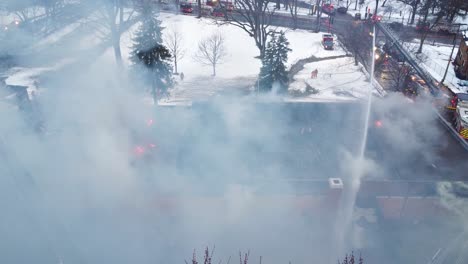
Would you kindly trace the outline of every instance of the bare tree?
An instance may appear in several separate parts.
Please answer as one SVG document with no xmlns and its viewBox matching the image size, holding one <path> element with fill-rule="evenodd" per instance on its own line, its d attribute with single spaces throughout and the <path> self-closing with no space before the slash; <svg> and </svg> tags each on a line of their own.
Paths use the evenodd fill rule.
<svg viewBox="0 0 468 264">
<path fill-rule="evenodd" d="M 415 16 L 417 12 L 419 5 L 421 2 L 421 0 L 397 0 L 410 6 L 411 8 L 411 17 L 410 24 L 413 24 L 415 19 Z"/>
<path fill-rule="evenodd" d="M 134 14 L 134 9 L 128 10 L 128 13 L 125 12 L 126 2 L 125 0 L 98 0 L 98 12 L 101 16 L 104 21 L 102 24 L 109 29 L 110 33 L 111 42 L 113 47 L 116 63 L 120 66 L 122 66 L 122 59 L 120 43 L 120 39 L 122 34 L 125 30 L 132 18 L 133 12 Z M 142 7 L 151 4 L 149 0 L 141 0 L 136 3 Z"/>
<path fill-rule="evenodd" d="M 227 55 L 225 47 L 225 40 L 223 36 L 219 33 L 215 33 L 205 39 L 201 40 L 198 45 L 198 49 L 194 57 L 194 59 L 204 65 L 211 66 L 213 71 L 213 76 L 216 76 L 216 66 L 222 63 L 226 56 Z"/>
<path fill-rule="evenodd" d="M 441 4 L 445 6 L 446 7 L 446 11 L 447 19 L 449 22 L 453 22 L 454 18 L 458 15 L 459 16 L 466 16 L 466 14 L 468 10 L 468 4 L 466 0 L 441 0 Z M 464 12 L 461 11 L 464 9 Z"/>
<path fill-rule="evenodd" d="M 376 4 L 375 9 L 373 14 L 376 15 L 378 14 L 379 0 L 376 0 Z"/>
<path fill-rule="evenodd" d="M 354 56 L 354 62 L 357 67 L 360 58 L 361 62 L 362 61 L 365 66 L 367 66 L 367 61 L 365 58 L 365 53 L 371 49 L 371 45 L 367 45 L 368 41 L 363 41 L 363 37 L 366 37 L 361 23 L 353 23 L 348 25 L 341 38 L 341 41 L 345 46 Z"/>
<path fill-rule="evenodd" d="M 260 57 L 263 57 L 268 36 L 272 34 L 272 31 L 268 31 L 271 24 L 271 17 L 274 13 L 274 9 L 270 9 L 268 5 L 272 0 L 235 0 L 233 10 L 229 11 L 229 8 L 223 8 L 225 17 L 225 20 L 219 23 L 225 23 L 230 24 L 242 29 L 252 37 L 254 38 L 256 45 L 260 52 Z"/>
<path fill-rule="evenodd" d="M 444 11 L 440 5 L 440 4 L 439 0 L 425 0 L 425 1 L 422 7 L 421 6 L 421 11 L 424 16 L 422 22 L 425 23 L 429 23 L 428 27 L 423 29 L 422 31 L 420 43 L 417 53 L 422 53 L 422 50 L 424 42 L 428 34 L 434 27 L 434 26 L 438 24 L 441 19 L 445 14 L 445 9 Z M 434 6 L 439 8 L 439 10 L 434 18 L 429 21 L 428 19 L 429 11 L 429 10 L 434 7 Z"/>
<path fill-rule="evenodd" d="M 179 30 L 175 28 L 171 28 L 167 33 L 165 36 L 165 42 L 172 55 L 172 57 L 174 61 L 174 73 L 178 75 L 178 61 L 179 61 L 183 58 L 185 54 L 185 50 L 182 45 L 183 41 L 182 35 Z"/>
<path fill-rule="evenodd" d="M 65 1 L 63 0 L 37 0 L 37 3 L 45 8 L 46 15 L 48 18 L 53 20 L 55 17 L 65 5 Z"/>
<path fill-rule="evenodd" d="M 383 79 L 386 79 L 388 84 L 392 90 L 400 92 L 404 91 L 404 86 L 411 75 L 414 74 L 414 71 L 410 65 L 403 62 L 399 62 L 393 59 L 389 59 L 386 64 L 385 67 L 386 70 L 381 72 Z"/>
<path fill-rule="evenodd" d="M 293 21 L 293 29 L 297 29 L 298 19 L 297 11 L 298 5 L 298 0 L 285 0 L 287 1 L 287 5 L 290 11 L 291 16 Z"/>
<path fill-rule="evenodd" d="M 316 0 L 316 10 L 317 14 L 316 27 L 316 32 L 319 32 L 320 30 L 320 23 L 322 11 L 321 4 L 322 4 L 322 0 Z"/>
<path fill-rule="evenodd" d="M 8 12 L 10 12 L 16 15 L 18 19 L 22 22 L 26 22 L 35 17 L 38 16 L 39 7 L 34 1 L 30 0 L 2 0 L 0 6 Z"/>
<path fill-rule="evenodd" d="M 202 16 L 202 7 L 201 0 L 197 0 L 198 14 L 198 16 L 196 17 L 201 18 Z"/>
</svg>

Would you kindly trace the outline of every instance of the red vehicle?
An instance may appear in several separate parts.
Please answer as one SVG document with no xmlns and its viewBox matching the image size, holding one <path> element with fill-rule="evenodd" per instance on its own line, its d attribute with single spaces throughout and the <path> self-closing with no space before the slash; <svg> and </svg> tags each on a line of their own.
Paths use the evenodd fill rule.
<svg viewBox="0 0 468 264">
<path fill-rule="evenodd" d="M 333 35 L 329 34 L 323 34 L 322 37 L 322 44 L 326 50 L 332 50 L 334 45 L 334 40 Z"/>
<path fill-rule="evenodd" d="M 182 3 L 181 5 L 180 3 L 181 11 L 184 13 L 193 13 L 193 8 L 191 3 Z"/>
<path fill-rule="evenodd" d="M 234 6 L 232 2 L 228 1 L 209 0 L 207 0 L 206 5 L 214 7 L 223 8 L 230 12 L 234 10 Z"/>
<path fill-rule="evenodd" d="M 416 31 L 427 31 L 429 30 L 429 26 L 430 26 L 429 22 L 418 21 L 416 27 Z"/>
<path fill-rule="evenodd" d="M 322 7 L 322 12 L 326 14 L 333 14 L 335 13 L 334 6 L 332 4 L 326 3 L 328 4 L 323 4 Z"/>
</svg>

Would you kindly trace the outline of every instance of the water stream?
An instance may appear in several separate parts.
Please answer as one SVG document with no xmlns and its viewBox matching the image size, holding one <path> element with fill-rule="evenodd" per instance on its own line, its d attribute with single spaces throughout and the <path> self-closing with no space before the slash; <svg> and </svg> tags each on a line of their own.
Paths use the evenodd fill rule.
<svg viewBox="0 0 468 264">
<path fill-rule="evenodd" d="M 365 153 L 367 142 L 372 100 L 372 94 L 374 78 L 375 62 L 375 48 L 372 49 L 372 57 L 370 77 L 370 82 L 364 114 L 364 119 L 363 134 L 359 148 L 357 157 L 349 159 L 350 163 L 347 171 L 350 178 L 345 180 L 343 189 L 342 198 L 338 210 L 335 229 L 335 248 L 337 249 L 330 263 L 336 263 L 337 259 L 341 259 L 356 246 L 354 242 L 358 239 L 354 237 L 353 226 L 353 212 L 358 191 L 361 183 L 361 179 L 364 175 L 366 166 Z M 373 34 L 372 47 L 375 47 L 375 25 L 373 28 Z"/>
</svg>

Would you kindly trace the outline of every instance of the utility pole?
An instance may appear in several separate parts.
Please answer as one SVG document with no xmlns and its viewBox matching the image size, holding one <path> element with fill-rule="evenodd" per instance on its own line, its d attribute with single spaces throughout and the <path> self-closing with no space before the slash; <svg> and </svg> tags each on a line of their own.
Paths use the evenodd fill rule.
<svg viewBox="0 0 468 264">
<path fill-rule="evenodd" d="M 453 45 L 450 56 L 448 60 L 448 61 L 443 77 L 440 82 L 442 85 L 445 80 L 448 70 L 449 67 L 451 62 L 454 50 L 456 45 L 456 41 L 460 30 L 460 27 L 463 25 L 467 25 L 463 23 L 457 23 L 452 25 L 457 26 L 457 31 L 454 37 L 453 41 Z"/>
</svg>

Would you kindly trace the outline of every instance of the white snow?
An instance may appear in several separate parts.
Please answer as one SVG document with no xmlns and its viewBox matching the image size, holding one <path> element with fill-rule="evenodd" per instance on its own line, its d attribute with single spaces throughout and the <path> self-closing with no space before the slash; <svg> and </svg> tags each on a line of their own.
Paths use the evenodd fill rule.
<svg viewBox="0 0 468 264">
<path fill-rule="evenodd" d="M 73 61 L 69 59 L 65 59 L 54 65 L 48 67 L 34 68 L 15 68 L 11 69 L 11 73 L 7 79 L 5 80 L 5 84 L 8 85 L 24 86 L 28 87 L 27 89 L 30 99 L 33 99 L 32 93 L 38 95 L 39 93 L 38 86 L 40 85 L 38 82 L 38 77 L 43 73 L 57 70 Z"/>
<path fill-rule="evenodd" d="M 382 21 L 387 22 L 397 21 L 398 22 L 406 23 L 411 13 L 411 6 L 407 5 L 400 1 L 394 0 L 387 0 L 384 7 L 382 7 L 384 0 L 378 0 L 379 2 L 377 14 L 382 17 Z M 369 9 L 370 7 L 370 13 L 374 13 L 376 5 L 376 0 L 365 0 L 363 4 L 359 6 L 359 0 L 358 1 L 357 7 L 355 11 L 355 1 L 351 1 L 351 3 L 348 9 L 348 13 L 352 15 L 356 13 L 361 13 L 363 19 L 366 12 L 366 8 Z"/>
<path fill-rule="evenodd" d="M 164 28 L 163 34 L 174 28 L 182 32 L 185 55 L 178 63 L 178 71 L 184 73 L 185 78 L 182 82 L 176 75 L 177 83 L 172 92 L 172 97 L 164 102 L 166 104 L 213 96 L 222 91 L 234 89 L 244 92 L 254 89 L 261 62 L 257 57 L 259 53 L 254 41 L 248 34 L 241 29 L 231 25 L 217 25 L 214 20 L 207 18 L 198 19 L 194 17 L 167 13 L 161 13 L 160 18 Z M 363 97 L 369 86 L 365 76 L 360 67 L 354 66 L 352 58 L 332 59 L 305 65 L 305 69 L 298 74 L 291 83 L 291 89 L 302 89 L 305 82 L 321 90 L 317 95 L 304 98 L 296 98 L 288 100 L 352 100 Z M 289 67 L 299 60 L 313 56 L 317 58 L 323 58 L 347 54 L 336 41 L 335 50 L 324 50 L 321 44 L 322 33 L 316 33 L 304 30 L 294 30 L 278 28 L 277 30 L 285 30 L 292 51 L 289 55 L 287 66 Z M 228 55 L 224 62 L 217 67 L 217 77 L 212 77 L 212 68 L 200 65 L 193 57 L 197 50 L 199 41 L 217 31 L 224 35 Z M 21 85 L 28 86 L 30 92 L 35 90 L 35 81 L 40 74 L 58 69 L 73 57 L 71 54 L 69 59 L 51 66 L 45 66 L 38 68 L 17 68 L 14 73 L 5 81 L 10 85 Z M 129 56 L 132 44 L 132 36 L 138 27 L 137 23 L 121 36 L 121 48 L 124 65 L 130 66 Z M 99 30 L 90 30 L 89 34 L 85 34 L 79 37 L 76 45 L 83 48 L 89 48 L 103 42 Z M 66 27 L 43 40 L 36 45 L 46 45 L 58 42 L 80 26 L 81 20 Z M 109 47 L 89 68 L 97 69 L 111 65 L 115 65 L 115 61 L 112 47 Z M 319 68 L 318 78 L 313 80 L 309 79 L 312 68 Z"/>
<path fill-rule="evenodd" d="M 185 77 L 184 82 L 178 79 L 178 83 L 172 92 L 173 100 L 200 98 L 214 95 L 225 87 L 232 88 L 236 85 L 242 89 L 253 89 L 261 64 L 260 60 L 256 58 L 259 54 L 253 39 L 246 32 L 232 25 L 217 25 L 214 20 L 205 18 L 198 19 L 191 16 L 161 13 L 160 18 L 164 27 L 163 35 L 169 30 L 176 29 L 182 32 L 185 55 L 178 63 L 178 71 L 184 73 Z M 315 33 L 304 30 L 292 30 L 280 28 L 276 30 L 285 30 L 288 41 L 292 50 L 289 54 L 287 65 L 290 66 L 301 59 L 313 56 L 320 58 L 347 54 L 336 42 L 335 50 L 324 50 L 321 44 L 322 33 Z M 211 67 L 205 67 L 193 59 L 198 47 L 198 42 L 216 31 L 223 34 L 228 55 L 224 62 L 217 66 L 217 76 L 213 78 Z M 132 44 L 132 36 L 139 26 L 135 25 L 127 32 L 122 35 L 121 44 L 122 56 L 126 65 L 130 65 L 129 56 Z M 110 62 L 114 61 L 112 49 L 110 47 L 99 61 L 102 62 L 106 61 Z M 336 75 L 335 78 L 340 78 L 343 83 L 347 81 L 348 75 Z M 364 78 L 362 73 L 358 72 L 356 76 Z M 355 71 L 359 71 L 356 67 Z"/>
<path fill-rule="evenodd" d="M 417 56 L 420 61 L 422 66 L 432 75 L 432 77 L 438 81 L 441 81 L 447 66 L 449 57 L 452 50 L 453 45 L 442 44 L 438 44 L 432 45 L 432 43 L 426 41 L 423 47 L 423 53 L 418 55 Z M 468 92 L 467 87 L 463 87 L 458 85 L 459 80 L 455 75 L 454 66 L 450 63 L 444 83 L 455 93 Z M 416 51 L 419 46 L 419 42 L 415 41 L 407 44 L 408 49 L 412 51 Z M 458 51 L 458 44 L 453 53 L 452 58 L 452 62 L 455 58 Z"/>
<path fill-rule="evenodd" d="M 212 72 L 210 67 L 203 67 L 197 62 L 192 59 L 197 50 L 199 41 L 213 33 L 220 32 L 224 35 L 228 56 L 223 64 L 219 65 L 217 69 L 217 76 L 224 78 L 233 78 L 241 76 L 255 76 L 259 71 L 260 65 L 260 60 L 256 58 L 259 54 L 253 39 L 240 29 L 234 26 L 229 25 L 217 26 L 213 20 L 204 18 L 199 19 L 189 16 L 162 13 L 160 17 L 163 26 L 166 27 L 165 31 L 175 28 L 182 32 L 185 52 L 184 58 L 179 61 L 179 72 L 184 72 L 186 79 L 197 78 L 201 76 L 210 76 Z M 309 31 L 301 30 L 291 30 L 278 28 L 278 30 L 285 30 L 288 39 L 290 43 L 290 47 L 293 51 L 289 54 L 288 66 L 300 59 L 313 55 L 317 57 L 323 57 L 341 55 L 347 54 L 338 44 L 335 50 L 327 51 L 322 48 L 320 41 L 323 33 L 313 33 Z M 132 33 L 139 27 L 136 25 L 122 36 L 121 43 L 122 53 L 127 65 L 130 63 L 128 59 L 131 50 L 132 42 Z"/>
<path fill-rule="evenodd" d="M 354 66 L 354 58 L 350 57 L 345 57 L 336 59 L 319 61 L 306 64 L 303 70 L 298 73 L 294 78 L 294 80 L 290 85 L 290 90 L 298 90 L 302 92 L 305 92 L 307 84 L 318 90 L 318 93 L 307 96 L 307 100 L 354 100 L 358 98 L 365 98 L 367 95 L 370 88 L 371 90 L 370 84 L 362 70 L 362 65 Z M 311 78 L 311 72 L 316 69 L 318 70 L 317 78 Z M 304 98 L 300 98 L 299 100 L 304 100 Z"/>
</svg>

